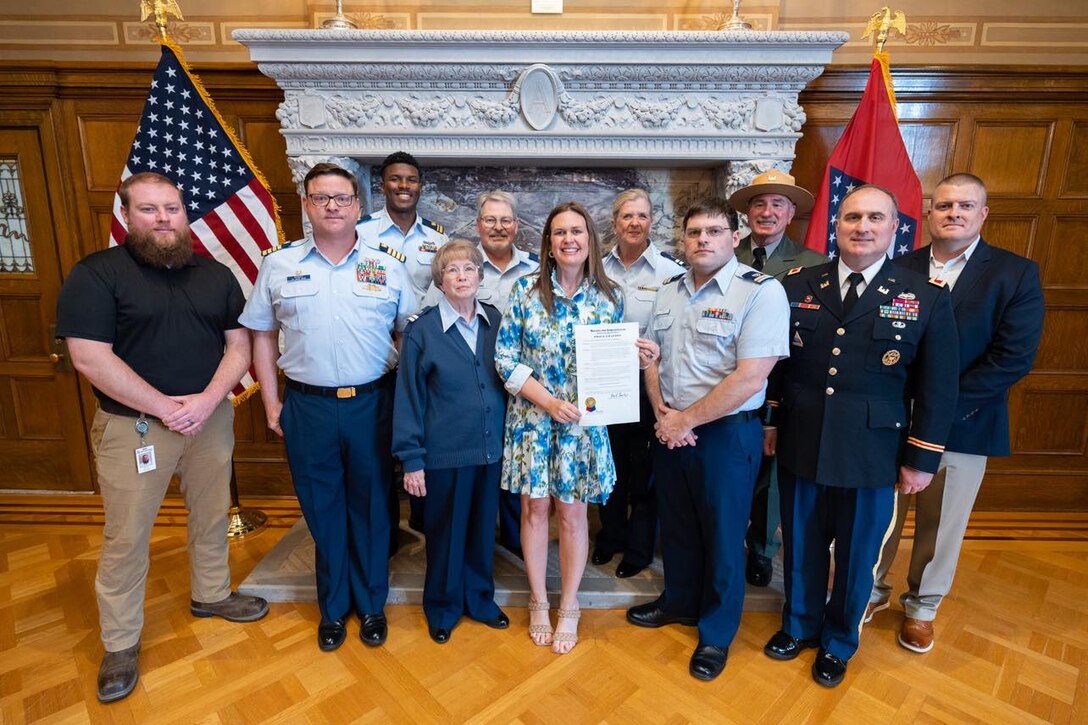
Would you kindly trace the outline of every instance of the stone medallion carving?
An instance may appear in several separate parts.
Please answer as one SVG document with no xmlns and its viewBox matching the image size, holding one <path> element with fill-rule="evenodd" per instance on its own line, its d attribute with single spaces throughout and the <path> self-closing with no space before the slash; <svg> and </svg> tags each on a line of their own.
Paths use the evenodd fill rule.
<svg viewBox="0 0 1088 725">
<path fill-rule="evenodd" d="M 526 69 L 521 75 L 516 86 L 518 93 L 521 112 L 529 126 L 538 131 L 546 128 L 552 124 L 559 108 L 559 99 L 562 85 L 554 71 L 542 64 L 535 64 Z"/>
</svg>

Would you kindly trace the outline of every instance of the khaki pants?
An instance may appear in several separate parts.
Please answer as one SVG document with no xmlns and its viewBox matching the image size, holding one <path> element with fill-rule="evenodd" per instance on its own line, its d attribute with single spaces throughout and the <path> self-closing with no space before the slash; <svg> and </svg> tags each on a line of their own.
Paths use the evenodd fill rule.
<svg viewBox="0 0 1088 725">
<path fill-rule="evenodd" d="M 908 590 L 899 597 L 907 617 L 928 621 L 934 620 L 939 606 L 951 588 L 969 518 L 984 476 L 987 460 L 986 456 L 945 451 L 941 459 L 938 472 L 929 486 L 918 494 L 902 497 L 894 530 L 883 549 L 870 602 L 881 603 L 889 600 L 892 589 L 887 577 L 897 552 L 906 516 L 912 504 L 915 508 L 916 526 L 907 579 Z"/>
<path fill-rule="evenodd" d="M 144 445 L 154 445 L 157 468 L 149 473 L 137 474 L 134 450 L 141 445 L 134 418 L 97 411 L 90 434 L 105 512 L 104 540 L 96 579 L 101 635 L 106 651 L 119 651 L 135 645 L 140 639 L 152 527 L 173 474 L 178 473 L 188 513 L 188 544 L 191 597 L 199 602 L 218 602 L 230 595 L 230 576 L 226 533 L 233 444 L 233 406 L 224 400 L 209 417 L 200 433 L 189 438 L 173 432 L 151 418 Z"/>
</svg>

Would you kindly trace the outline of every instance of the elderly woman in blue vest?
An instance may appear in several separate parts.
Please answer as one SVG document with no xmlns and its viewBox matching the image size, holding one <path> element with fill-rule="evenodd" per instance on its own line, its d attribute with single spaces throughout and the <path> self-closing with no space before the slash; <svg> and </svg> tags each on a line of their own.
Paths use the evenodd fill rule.
<svg viewBox="0 0 1088 725">
<path fill-rule="evenodd" d="M 493 359 L 502 314 L 496 308 L 475 298 L 483 276 L 483 260 L 478 247 L 464 240 L 455 240 L 443 246 L 432 260 L 432 280 L 444 292 L 437 305 L 427 308 L 406 326 L 402 343 L 394 410 L 393 453 L 403 463 L 405 491 L 422 499 L 427 564 L 424 583 L 423 606 L 431 638 L 440 645 L 448 641 L 462 614 L 496 629 L 507 629 L 509 620 L 494 601 L 493 567 L 494 531 L 498 506 L 505 396 Z"/>
<path fill-rule="evenodd" d="M 578 203 L 568 202 L 555 207 L 547 218 L 542 237 L 539 273 L 528 275 L 515 282 L 499 335 L 495 362 L 511 398 L 507 411 L 502 488 L 522 495 L 522 545 L 530 589 L 530 635 L 536 645 L 549 646 L 559 655 L 570 651 L 576 644 L 579 613 L 577 594 L 588 555 L 587 503 L 605 503 L 617 479 L 605 426 L 580 427 L 581 410 L 571 401 L 576 399 L 574 324 L 619 323 L 623 318 L 623 301 L 620 292 L 604 271 L 599 240 L 588 212 Z M 561 583 L 557 627 L 551 626 L 545 580 L 546 576 L 550 506 L 554 502 L 559 522 L 559 552 Z M 644 363 L 653 354 L 650 341 L 639 344 Z"/>
</svg>

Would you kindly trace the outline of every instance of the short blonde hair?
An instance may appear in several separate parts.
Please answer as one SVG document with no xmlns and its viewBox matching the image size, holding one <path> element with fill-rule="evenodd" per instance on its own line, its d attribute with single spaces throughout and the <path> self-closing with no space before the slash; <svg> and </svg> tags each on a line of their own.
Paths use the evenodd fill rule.
<svg viewBox="0 0 1088 725">
<path fill-rule="evenodd" d="M 616 197 L 612 206 L 612 218 L 615 223 L 624 204 L 637 200 L 645 200 L 651 208 L 651 217 L 652 215 L 652 204 L 648 194 L 645 190 L 637 188 L 633 188 L 620 192 Z"/>
<path fill-rule="evenodd" d="M 483 278 L 483 256 L 479 248 L 473 242 L 463 239 L 453 239 L 441 247 L 432 259 L 431 268 L 432 279 L 436 287 L 441 288 L 444 269 L 448 262 L 456 258 L 466 258 L 477 266 L 481 282 Z"/>
</svg>

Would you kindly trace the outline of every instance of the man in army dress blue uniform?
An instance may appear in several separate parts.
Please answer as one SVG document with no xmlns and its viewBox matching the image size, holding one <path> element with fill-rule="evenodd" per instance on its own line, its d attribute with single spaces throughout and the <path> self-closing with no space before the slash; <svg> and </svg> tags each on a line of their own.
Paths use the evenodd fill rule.
<svg viewBox="0 0 1088 725">
<path fill-rule="evenodd" d="M 926 488 L 937 469 L 952 422 L 958 375 L 957 337 L 950 296 L 943 284 L 899 267 L 886 257 L 899 222 L 895 197 L 880 187 L 857 186 L 844 197 L 835 225 L 840 259 L 822 266 L 791 270 L 784 283 L 791 307 L 790 357 L 776 365 L 767 394 L 776 430 L 766 432 L 765 451 L 777 451 L 782 514 L 785 593 L 782 627 L 763 649 L 769 657 L 788 661 L 808 647 L 820 647 L 811 671 L 814 681 L 830 688 L 842 682 L 849 659 L 855 652 L 882 544 L 894 521 L 897 490 L 906 495 Z M 827 591 L 833 541 L 835 565 L 830 600 Z"/>
</svg>

